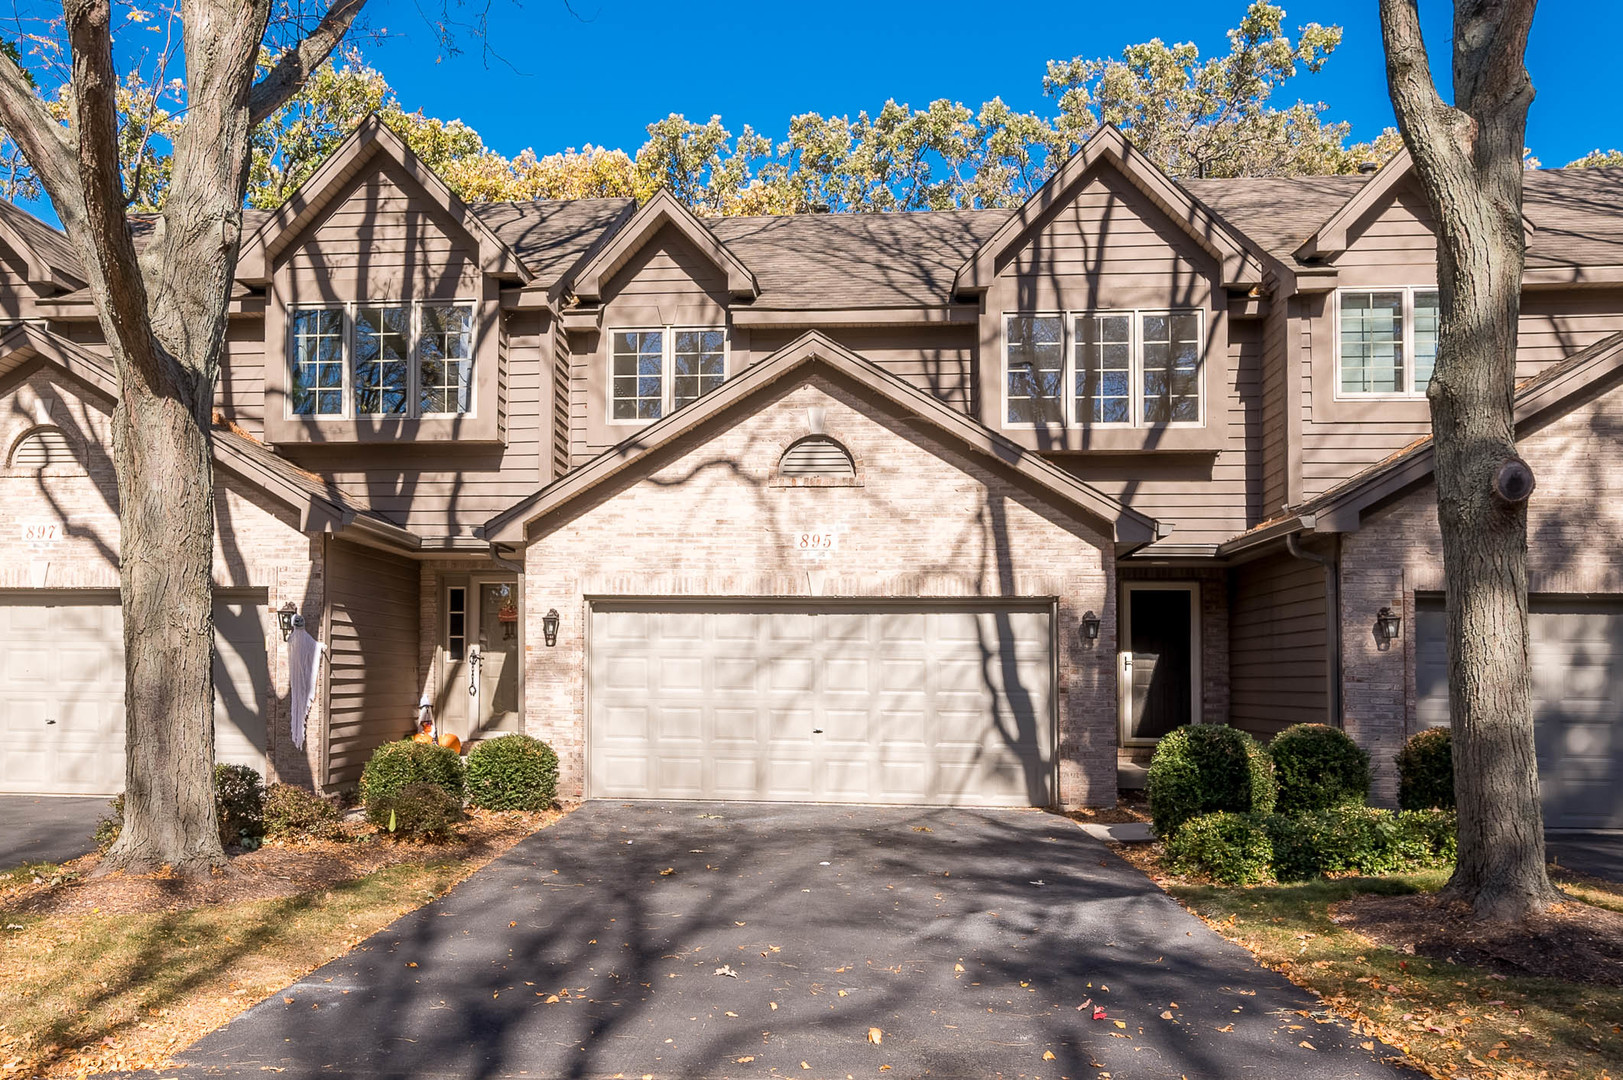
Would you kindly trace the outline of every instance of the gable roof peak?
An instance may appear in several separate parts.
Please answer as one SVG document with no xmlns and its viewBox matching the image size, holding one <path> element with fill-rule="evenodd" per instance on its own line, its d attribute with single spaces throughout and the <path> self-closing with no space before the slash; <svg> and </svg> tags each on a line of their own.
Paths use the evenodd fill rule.
<svg viewBox="0 0 1623 1080">
<path fill-rule="evenodd" d="M 1105 162 L 1118 171 L 1221 265 L 1224 285 L 1254 285 L 1261 282 L 1263 270 L 1260 249 L 1213 214 L 1184 187 L 1133 146 L 1126 134 L 1113 124 L 1105 123 L 1032 194 L 991 238 L 979 247 L 958 270 L 953 281 L 953 295 L 980 293 L 989 288 L 1002 260 L 1048 212 L 1065 200 L 1095 165 Z"/>
<path fill-rule="evenodd" d="M 268 282 L 276 256 L 310 223 L 381 153 L 406 173 L 436 206 L 477 242 L 479 260 L 486 272 L 529 281 L 532 275 L 507 244 L 375 112 L 368 114 L 299 187 L 274 211 L 267 213 L 243 240 L 239 256 L 238 278 L 248 282 Z"/>
<path fill-rule="evenodd" d="M 566 284 L 577 297 L 589 302 L 600 301 L 605 286 L 614 275 L 664 227 L 673 227 L 727 277 L 728 291 L 735 296 L 753 299 L 761 292 L 756 275 L 730 248 L 666 187 L 662 187 L 573 274 Z"/>
<path fill-rule="evenodd" d="M 1412 171 L 1413 160 L 1406 145 L 1369 175 L 1363 184 L 1311 235 L 1294 250 L 1295 257 L 1303 260 L 1333 256 L 1347 250 L 1349 231 L 1366 213 L 1389 197 L 1392 192 Z"/>
</svg>

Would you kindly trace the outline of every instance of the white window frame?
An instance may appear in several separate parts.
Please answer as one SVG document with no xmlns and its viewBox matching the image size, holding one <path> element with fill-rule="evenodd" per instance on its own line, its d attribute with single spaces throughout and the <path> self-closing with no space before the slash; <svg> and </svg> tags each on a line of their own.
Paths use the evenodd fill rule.
<svg viewBox="0 0 1623 1080">
<path fill-rule="evenodd" d="M 293 305 L 288 309 L 285 348 L 285 371 L 288 382 L 284 400 L 284 415 L 288 420 L 329 422 L 363 420 L 472 419 L 477 413 L 476 371 L 478 354 L 477 320 L 478 304 L 473 298 L 455 298 L 416 300 L 402 298 Z M 358 413 L 355 406 L 354 368 L 357 338 L 357 313 L 360 308 L 395 308 L 406 307 L 410 312 L 409 339 L 407 345 L 407 410 L 402 413 Z M 421 412 L 421 376 L 418 350 L 422 332 L 422 309 L 425 305 L 465 307 L 470 311 L 468 361 L 470 368 L 469 408 L 467 412 Z M 341 310 L 343 319 L 342 344 L 342 407 L 339 413 L 301 413 L 294 410 L 296 339 L 293 328 L 296 317 L 303 312 Z"/>
<path fill-rule="evenodd" d="M 1426 400 L 1426 389 L 1414 390 L 1414 332 L 1415 328 L 1414 307 L 1415 294 L 1420 291 L 1437 292 L 1439 287 L 1434 284 L 1405 285 L 1337 288 L 1334 292 L 1331 311 L 1334 344 L 1333 401 Z M 1404 329 L 1401 345 L 1403 351 L 1402 390 L 1393 392 L 1383 391 L 1362 392 L 1344 390 L 1342 376 L 1342 323 L 1341 308 L 1343 295 L 1402 293 Z"/>
<path fill-rule="evenodd" d="M 1062 334 L 1062 427 L 1073 428 L 1125 430 L 1157 428 L 1203 428 L 1206 423 L 1206 351 L 1209 345 L 1207 311 L 1202 308 L 1147 307 L 1143 308 L 1113 308 L 1004 312 L 1002 326 L 1000 407 L 1001 427 L 1013 430 L 1036 430 L 1041 424 L 1009 421 L 1009 320 L 1017 318 L 1060 318 Z M 1199 323 L 1199 358 L 1197 368 L 1197 419 L 1192 421 L 1147 422 L 1144 417 L 1142 320 L 1153 315 L 1194 315 Z M 1080 419 L 1081 407 L 1076 390 L 1079 341 L 1076 328 L 1078 319 L 1125 315 L 1130 317 L 1131 360 L 1129 374 L 1131 420 L 1124 422 L 1095 422 L 1090 419 Z"/>
<path fill-rule="evenodd" d="M 665 324 L 654 325 L 616 326 L 606 331 L 604 341 L 606 373 L 604 384 L 604 410 L 607 423 L 614 426 L 632 427 L 645 426 L 667 417 L 676 411 L 674 378 L 676 335 L 685 332 L 720 332 L 723 338 L 722 355 L 723 368 L 722 379 L 723 385 L 732 375 L 730 329 L 722 325 Z M 661 332 L 661 378 L 660 417 L 656 419 L 633 418 L 617 419 L 614 415 L 614 380 L 615 336 L 621 334 L 648 333 Z"/>
</svg>

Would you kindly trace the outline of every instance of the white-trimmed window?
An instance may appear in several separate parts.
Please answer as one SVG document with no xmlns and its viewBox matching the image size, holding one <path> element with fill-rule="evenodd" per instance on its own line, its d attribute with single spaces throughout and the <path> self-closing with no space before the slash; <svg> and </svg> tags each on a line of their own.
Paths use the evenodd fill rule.
<svg viewBox="0 0 1623 1080">
<path fill-rule="evenodd" d="M 1201 360 L 1204 350 L 1204 316 L 1200 310 L 1124 310 L 1095 312 L 1009 315 L 1005 319 L 1004 422 L 1008 427 L 1195 425 L 1202 424 Z"/>
<path fill-rule="evenodd" d="M 430 301 L 426 302 L 360 303 L 294 309 L 289 327 L 290 361 L 289 411 L 291 415 L 331 418 L 374 416 L 432 417 L 469 415 L 473 410 L 473 303 Z"/>
<path fill-rule="evenodd" d="M 1364 290 L 1340 290 L 1337 295 L 1336 353 L 1337 361 L 1336 385 L 1339 397 L 1423 397 L 1429 384 L 1437 353 L 1439 317 L 1438 291 L 1433 286 Z"/>
<path fill-rule="evenodd" d="M 727 361 L 727 337 L 725 329 L 714 327 L 688 328 L 669 326 L 645 329 L 621 329 L 611 331 L 609 420 L 616 422 L 639 422 L 656 420 L 712 391 L 725 381 Z"/>
</svg>

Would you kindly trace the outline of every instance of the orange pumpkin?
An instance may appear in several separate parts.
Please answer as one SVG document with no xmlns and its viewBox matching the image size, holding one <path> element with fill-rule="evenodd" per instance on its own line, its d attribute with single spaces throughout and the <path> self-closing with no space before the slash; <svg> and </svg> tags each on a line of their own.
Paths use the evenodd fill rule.
<svg viewBox="0 0 1623 1080">
<path fill-rule="evenodd" d="M 440 736 L 438 741 L 440 746 L 448 748 L 459 754 L 461 751 L 461 742 L 459 738 L 453 734 L 447 733 Z"/>
</svg>

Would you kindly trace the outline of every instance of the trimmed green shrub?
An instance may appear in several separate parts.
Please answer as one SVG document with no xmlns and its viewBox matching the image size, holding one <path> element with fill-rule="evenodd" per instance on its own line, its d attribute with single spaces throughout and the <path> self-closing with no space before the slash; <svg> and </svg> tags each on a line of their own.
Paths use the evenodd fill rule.
<svg viewBox="0 0 1623 1080">
<path fill-rule="evenodd" d="M 451 838 L 453 825 L 464 818 L 460 801 L 439 784 L 419 781 L 406 784 L 394 792 L 368 804 L 368 818 L 381 829 L 397 839 L 425 842 L 440 842 Z"/>
<path fill-rule="evenodd" d="M 1274 854 L 1266 817 L 1258 813 L 1217 812 L 1197 816 L 1186 821 L 1165 845 L 1170 864 L 1179 871 L 1204 873 L 1219 883 L 1233 885 L 1248 884 L 1268 880 Z"/>
<path fill-rule="evenodd" d="M 1408 739 L 1396 757 L 1400 777 L 1399 804 L 1405 810 L 1438 809 L 1453 809 L 1455 805 L 1451 735 L 1449 728 L 1433 728 L 1416 734 Z"/>
<path fill-rule="evenodd" d="M 330 801 L 310 790 L 290 784 L 274 784 L 267 790 L 264 801 L 264 834 L 267 839 L 290 840 L 335 840 L 343 838 L 338 811 Z"/>
<path fill-rule="evenodd" d="M 549 745 L 528 735 L 512 734 L 479 743 L 470 751 L 466 765 L 468 797 L 472 805 L 488 810 L 543 810 L 551 806 L 555 800 L 558 777 L 558 757 Z"/>
<path fill-rule="evenodd" d="M 1401 811 L 1345 805 L 1295 816 L 1271 815 L 1265 823 L 1272 842 L 1274 876 L 1281 881 L 1301 881 L 1327 874 L 1376 874 L 1443 867 L 1455 860 L 1455 815 L 1444 811 Z"/>
<path fill-rule="evenodd" d="M 393 795 L 411 783 L 430 783 L 441 787 L 460 804 L 465 792 L 465 768 L 458 754 L 448 748 L 407 739 L 402 741 L 384 744 L 376 749 L 364 768 L 360 783 L 361 800 L 368 810 L 369 821 L 374 804 Z"/>
<path fill-rule="evenodd" d="M 257 847 L 263 833 L 263 811 L 264 793 L 261 775 L 249 766 L 216 764 L 213 772 L 216 812 L 222 846 Z"/>
<path fill-rule="evenodd" d="M 125 797 L 121 794 L 108 801 L 110 812 L 98 820 L 92 839 L 98 851 L 104 854 L 117 841 L 123 827 Z"/>
<path fill-rule="evenodd" d="M 1287 728 L 1274 737 L 1266 748 L 1273 762 L 1278 789 L 1276 810 L 1282 814 L 1292 814 L 1349 804 L 1363 805 L 1370 783 L 1369 755 L 1344 732 L 1324 724 L 1298 724 Z"/>
<path fill-rule="evenodd" d="M 1160 740 L 1147 773 L 1146 784 L 1154 828 L 1161 837 L 1171 839 L 1185 822 L 1199 815 L 1223 811 L 1266 814 L 1275 807 L 1276 789 L 1271 759 L 1249 734 L 1228 726 L 1200 724 L 1175 729 Z"/>
</svg>

